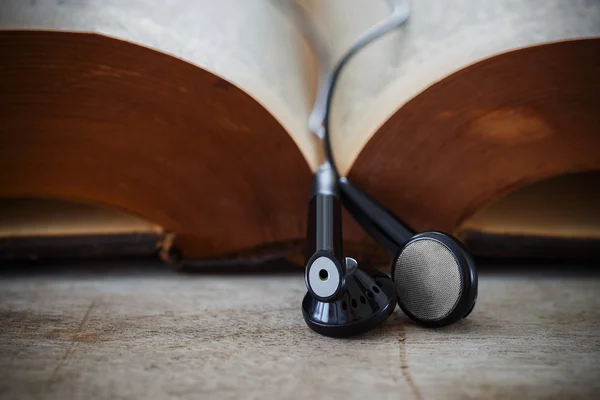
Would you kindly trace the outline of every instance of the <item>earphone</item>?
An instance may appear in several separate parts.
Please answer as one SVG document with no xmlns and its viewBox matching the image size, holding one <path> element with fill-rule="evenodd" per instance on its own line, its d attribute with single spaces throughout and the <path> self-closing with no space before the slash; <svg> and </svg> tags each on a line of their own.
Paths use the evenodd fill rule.
<svg viewBox="0 0 600 400">
<path fill-rule="evenodd" d="M 311 197 L 309 203 L 307 234 L 307 260 L 305 272 L 305 281 L 308 291 L 303 300 L 302 307 L 304 318 L 309 327 L 319 333 L 329 336 L 347 336 L 364 332 L 371 329 L 384 320 L 393 312 L 396 305 L 393 281 L 385 274 L 374 270 L 368 271 L 358 267 L 356 260 L 343 256 L 342 246 L 341 205 L 337 182 L 338 178 L 331 164 L 325 162 L 315 174 Z"/>
<path fill-rule="evenodd" d="M 320 88 L 310 122 L 311 131 L 321 138 L 325 148 L 326 160 L 315 173 L 309 202 L 305 280 L 307 292 L 302 302 L 303 316 L 308 326 L 318 333 L 329 336 L 347 336 L 366 332 L 385 320 L 394 310 L 397 302 L 408 317 L 423 325 L 432 327 L 449 325 L 469 315 L 476 303 L 478 283 L 475 263 L 459 240 L 443 232 L 426 232 L 416 234 L 391 212 L 339 174 L 336 167 L 331 144 L 329 121 L 334 88 L 344 66 L 363 47 L 404 23 L 409 15 L 407 2 L 390 0 L 394 10 L 391 15 L 364 34 L 339 61 L 331 75 Z M 374 239 L 395 256 L 390 277 L 381 272 L 360 267 L 354 258 L 344 257 L 342 246 L 341 208 L 342 204 L 354 218 Z M 313 33 L 309 36 L 313 41 L 319 38 Z M 321 42 L 316 48 L 325 48 Z"/>
</svg>

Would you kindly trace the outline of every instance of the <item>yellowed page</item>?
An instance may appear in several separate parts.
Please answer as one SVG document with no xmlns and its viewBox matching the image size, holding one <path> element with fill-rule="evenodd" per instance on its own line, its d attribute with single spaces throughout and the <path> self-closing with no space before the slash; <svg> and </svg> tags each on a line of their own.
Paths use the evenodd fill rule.
<svg viewBox="0 0 600 400">
<path fill-rule="evenodd" d="M 457 233 L 473 231 L 489 234 L 592 239 L 600 239 L 600 210 L 598 206 L 600 202 L 600 171 L 586 173 L 558 176 L 529 185 L 512 192 L 479 211 L 460 226 Z"/>
<path fill-rule="evenodd" d="M 7 238 L 37 236 L 99 235 L 106 234 L 119 235 L 117 234 L 151 233 L 159 234 L 163 232 L 161 227 L 149 221 L 113 208 L 106 208 L 96 205 L 46 198 L 19 198 L 15 199 L 0 199 L 0 238 Z"/>
<path fill-rule="evenodd" d="M 140 44 L 181 58 L 225 78 L 251 95 L 273 114 L 290 134 L 312 167 L 317 165 L 314 142 L 308 132 L 307 121 L 315 91 L 316 73 L 312 52 L 292 18 L 276 1 L 264 0 L 125 0 L 1 0 L 0 5 L 0 29 L 35 29 L 94 32 Z"/>
<path fill-rule="evenodd" d="M 332 117 L 332 139 L 340 172 L 347 172 L 365 144 L 383 123 L 401 106 L 428 87 L 459 69 L 488 57 L 514 49 L 555 41 L 600 35 L 600 1 L 578 0 L 487 0 L 483 1 L 465 0 L 409 0 L 411 14 L 407 23 L 401 28 L 367 47 L 352 60 L 341 77 L 334 101 Z M 332 50 L 334 60 L 338 59 L 364 31 L 389 14 L 391 9 L 387 2 L 380 0 L 341 0 L 313 1 L 307 0 L 325 32 Z"/>
</svg>

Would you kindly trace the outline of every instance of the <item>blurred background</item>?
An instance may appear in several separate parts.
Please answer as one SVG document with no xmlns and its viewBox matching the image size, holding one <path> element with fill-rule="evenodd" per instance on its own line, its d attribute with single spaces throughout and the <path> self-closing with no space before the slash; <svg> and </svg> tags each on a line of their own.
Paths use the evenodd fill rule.
<svg viewBox="0 0 600 400">
<path fill-rule="evenodd" d="M 319 65 L 332 65 L 363 31 L 390 12 L 386 1 L 226 1 L 222 2 L 73 0 L 69 1 L 11 1 L 3 1 L 0 11 L 2 54 L 0 149 L 0 259 L 6 261 L 132 257 L 153 257 L 172 264 L 225 265 L 284 260 L 301 267 L 310 174 L 320 160 L 320 144 L 308 133 L 307 122 L 318 84 Z M 597 152 L 597 78 L 600 5 L 587 1 L 537 3 L 506 0 L 491 5 L 463 0 L 445 2 L 430 0 L 412 4 L 408 24 L 359 53 L 341 79 L 332 116 L 334 146 L 340 168 L 417 230 L 438 229 L 453 232 L 476 256 L 506 259 L 591 260 L 600 257 L 600 157 Z M 346 245 L 368 263 L 388 265 L 387 255 L 345 214 Z M 300 28 L 295 11 L 301 10 L 325 42 L 321 53 L 312 46 Z"/>
</svg>

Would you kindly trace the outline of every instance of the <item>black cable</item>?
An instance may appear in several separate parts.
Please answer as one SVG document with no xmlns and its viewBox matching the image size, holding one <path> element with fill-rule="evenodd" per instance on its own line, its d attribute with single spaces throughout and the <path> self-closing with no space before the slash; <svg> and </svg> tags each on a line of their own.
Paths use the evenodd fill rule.
<svg viewBox="0 0 600 400">
<path fill-rule="evenodd" d="M 394 29 L 398 28 L 408 19 L 409 13 L 409 8 L 406 0 L 388 0 L 393 7 L 393 11 L 391 15 L 376 25 L 371 28 L 358 39 L 344 55 L 337 64 L 328 80 L 328 84 L 322 89 L 327 91 L 325 104 L 323 105 L 317 102 L 313 111 L 313 115 L 316 114 L 315 109 L 319 107 L 324 107 L 322 126 L 323 126 L 323 137 L 326 159 L 329 163 L 337 176 L 340 177 L 335 161 L 332 148 L 330 134 L 330 116 L 333 96 L 335 87 L 343 69 L 350 59 L 367 45 L 377 39 Z M 318 94 L 316 98 L 322 98 L 322 94 Z M 317 48 L 324 48 L 321 43 Z"/>
</svg>

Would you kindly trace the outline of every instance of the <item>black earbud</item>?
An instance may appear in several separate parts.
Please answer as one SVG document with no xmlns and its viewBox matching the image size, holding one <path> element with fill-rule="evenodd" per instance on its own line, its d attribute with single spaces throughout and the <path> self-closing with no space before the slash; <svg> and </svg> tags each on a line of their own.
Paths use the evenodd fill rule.
<svg viewBox="0 0 600 400">
<path fill-rule="evenodd" d="M 407 316 L 423 325 L 435 327 L 449 325 L 469 315 L 475 305 L 478 285 L 475 264 L 467 251 L 457 239 L 447 234 L 439 232 L 425 232 L 412 237 L 396 255 L 392 267 L 392 276 L 394 280 L 396 292 L 400 306 Z"/>
<path fill-rule="evenodd" d="M 302 302 L 303 316 L 309 327 L 320 334 L 337 337 L 353 335 L 368 331 L 383 321 L 394 311 L 396 304 L 394 285 L 390 277 L 380 271 L 360 269 L 355 259 L 343 257 L 342 246 L 341 202 L 338 196 L 337 183 L 337 175 L 330 164 L 326 163 L 315 173 L 312 192 L 309 204 L 307 239 L 307 259 L 305 273 L 307 292 Z"/>
<path fill-rule="evenodd" d="M 475 305 L 478 285 L 475 263 L 460 241 L 452 236 L 441 232 L 426 232 L 416 235 L 392 213 L 379 204 L 373 199 L 355 187 L 345 178 L 341 178 L 337 184 L 343 204 L 366 231 L 395 256 L 392 268 L 392 276 L 398 303 L 407 316 L 421 324 L 434 327 L 448 325 L 469 315 Z"/>
<path fill-rule="evenodd" d="M 322 76 L 318 94 L 308 126 L 314 134 L 323 140 L 326 160 L 315 174 L 309 208 L 305 280 L 308 291 L 302 303 L 303 314 L 308 326 L 317 332 L 330 336 L 346 336 L 367 331 L 386 319 L 393 311 L 397 302 L 410 318 L 426 326 L 445 326 L 467 316 L 475 305 L 477 294 L 477 275 L 474 263 L 467 251 L 455 237 L 439 232 L 426 232 L 416 235 L 392 213 L 353 185 L 345 178 L 340 178 L 335 164 L 330 137 L 330 113 L 335 85 L 345 64 L 366 45 L 401 25 L 407 20 L 409 13 L 407 2 L 402 0 L 388 0 L 392 7 L 392 14 L 363 34 L 339 60 L 330 76 Z M 359 268 L 355 260 L 343 257 L 340 200 L 362 227 L 391 253 L 395 255 L 391 278 L 382 273 Z M 322 60 L 327 60 L 327 55 L 322 53 L 326 45 L 314 31 L 306 34 L 321 54 Z M 321 65 L 321 72 L 328 70 L 328 65 Z M 312 25 L 305 19 L 304 28 Z"/>
</svg>

